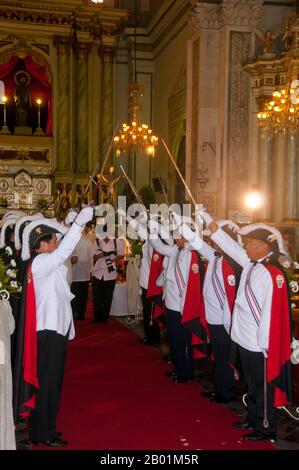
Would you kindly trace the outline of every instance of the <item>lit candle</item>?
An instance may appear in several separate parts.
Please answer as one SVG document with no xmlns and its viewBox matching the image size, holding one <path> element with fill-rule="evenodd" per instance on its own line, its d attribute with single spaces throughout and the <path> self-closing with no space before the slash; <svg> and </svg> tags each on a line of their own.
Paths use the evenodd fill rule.
<svg viewBox="0 0 299 470">
<path fill-rule="evenodd" d="M 3 117 L 3 125 L 6 126 L 6 107 L 7 97 L 5 96 L 3 96 L 3 100 L 2 98 L 4 106 Z"/>
<path fill-rule="evenodd" d="M 40 128 L 40 107 L 42 102 L 41 99 L 37 99 L 37 101 L 36 101 L 38 105 L 38 128 Z"/>
</svg>

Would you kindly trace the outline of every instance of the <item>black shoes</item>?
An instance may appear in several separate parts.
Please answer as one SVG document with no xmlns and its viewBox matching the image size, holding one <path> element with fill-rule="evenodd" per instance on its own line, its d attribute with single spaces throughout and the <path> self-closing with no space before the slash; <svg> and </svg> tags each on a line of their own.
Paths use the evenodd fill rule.
<svg viewBox="0 0 299 470">
<path fill-rule="evenodd" d="M 49 447 L 60 447 L 68 445 L 68 441 L 60 439 L 61 438 L 57 437 L 53 439 L 48 441 L 31 441 L 33 445 L 38 445 L 40 444 L 45 445 Z"/>
<path fill-rule="evenodd" d="M 206 392 L 201 392 L 201 396 L 203 397 L 212 399 L 216 394 L 217 393 L 210 391 L 212 392 L 204 391 Z"/>
<path fill-rule="evenodd" d="M 223 403 L 228 403 L 235 400 L 235 397 L 228 398 L 223 396 L 219 394 L 215 394 L 211 397 L 211 401 L 213 401 L 214 403 L 225 404 Z"/>
<path fill-rule="evenodd" d="M 260 432 L 255 431 L 253 432 L 252 432 L 243 436 L 242 435 L 242 439 L 250 441 L 257 441 L 268 440 L 275 441 L 276 439 L 276 435 L 275 433 L 265 434 L 260 433 Z"/>
<path fill-rule="evenodd" d="M 187 377 L 175 375 L 173 378 L 173 383 L 186 383 L 194 380 L 193 376 Z"/>
<path fill-rule="evenodd" d="M 254 428 L 254 426 L 249 422 L 245 420 L 243 421 L 237 421 L 232 423 L 232 425 L 234 428 L 241 429 L 245 429 Z"/>
<path fill-rule="evenodd" d="M 176 370 L 171 370 L 173 371 L 166 371 L 164 374 L 165 378 L 166 377 L 174 378 L 178 376 L 178 374 L 174 371 Z"/>
</svg>

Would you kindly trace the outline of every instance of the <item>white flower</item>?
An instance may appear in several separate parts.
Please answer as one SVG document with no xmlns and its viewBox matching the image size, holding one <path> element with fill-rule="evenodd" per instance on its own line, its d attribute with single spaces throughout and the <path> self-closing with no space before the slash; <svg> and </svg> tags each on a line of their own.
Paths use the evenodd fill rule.
<svg viewBox="0 0 299 470">
<path fill-rule="evenodd" d="M 8 276 L 14 279 L 16 278 L 16 271 L 11 269 L 9 269 L 6 271 Z"/>
<path fill-rule="evenodd" d="M 14 254 L 13 253 L 11 248 L 7 246 L 5 249 L 6 252 L 10 255 Z"/>
<path fill-rule="evenodd" d="M 17 289 L 18 288 L 18 284 L 17 281 L 11 281 L 10 283 L 11 287 Z"/>
<path fill-rule="evenodd" d="M 299 292 L 299 285 L 297 281 L 291 281 L 290 284 L 291 289 L 293 293 L 295 293 Z"/>
<path fill-rule="evenodd" d="M 291 267 L 291 263 L 290 265 L 289 260 L 288 262 L 287 260 L 283 262 L 283 267 L 288 269 L 289 268 Z"/>
<path fill-rule="evenodd" d="M 17 290 L 19 291 L 17 292 L 21 292 L 22 290 L 22 286 L 20 285 Z"/>
<path fill-rule="evenodd" d="M 10 262 L 10 263 L 12 267 L 16 267 L 16 262 L 13 258 Z"/>
<path fill-rule="evenodd" d="M 293 264 L 295 269 L 299 269 L 299 263 L 298 262 L 294 262 Z"/>
</svg>

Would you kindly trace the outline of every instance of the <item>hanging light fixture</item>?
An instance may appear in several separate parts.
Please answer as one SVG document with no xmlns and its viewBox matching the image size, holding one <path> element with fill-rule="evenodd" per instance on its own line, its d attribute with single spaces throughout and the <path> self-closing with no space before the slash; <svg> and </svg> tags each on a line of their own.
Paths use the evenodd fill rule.
<svg viewBox="0 0 299 470">
<path fill-rule="evenodd" d="M 91 0 L 92 3 L 99 4 L 103 3 L 104 0 Z"/>
<path fill-rule="evenodd" d="M 150 157 L 154 157 L 157 145 L 158 145 L 158 138 L 153 133 L 152 129 L 146 124 L 141 123 L 140 118 L 140 112 L 142 108 L 141 103 L 141 99 L 143 96 L 143 86 L 137 82 L 137 45 L 136 41 L 137 37 L 137 0 L 135 0 L 135 22 L 134 45 L 134 82 L 129 85 L 129 124 L 125 123 L 121 126 L 119 133 L 114 137 L 114 144 L 117 157 L 118 157 L 123 153 L 127 153 L 140 151 L 145 153 Z"/>
<path fill-rule="evenodd" d="M 272 137 L 277 134 L 282 133 L 287 133 L 294 134 L 298 132 L 299 127 L 299 0 L 295 1 L 296 6 L 291 16 L 292 20 L 290 24 L 287 25 L 284 36 L 285 43 L 288 50 L 285 56 L 288 60 L 286 61 L 287 65 L 287 76 L 286 85 L 281 89 L 275 90 L 272 94 L 272 98 L 264 102 L 264 109 L 257 114 L 259 128 L 265 133 Z"/>
<path fill-rule="evenodd" d="M 270 133 L 272 136 L 279 133 L 286 133 L 287 131 L 291 133 L 297 133 L 299 125 L 299 80 L 293 80 L 287 89 L 277 90 L 272 93 L 272 99 L 265 104 L 265 109 L 257 115 L 258 119 L 258 124 L 262 132 Z"/>
</svg>

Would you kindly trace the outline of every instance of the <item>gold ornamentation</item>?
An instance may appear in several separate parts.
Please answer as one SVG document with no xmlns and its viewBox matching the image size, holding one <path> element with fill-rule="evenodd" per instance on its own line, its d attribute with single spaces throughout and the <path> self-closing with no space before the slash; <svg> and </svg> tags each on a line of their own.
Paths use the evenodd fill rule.
<svg viewBox="0 0 299 470">
<path fill-rule="evenodd" d="M 197 274 L 199 271 L 199 267 L 197 263 L 193 263 L 192 266 L 192 271 L 195 273 L 193 274 Z"/>
</svg>

